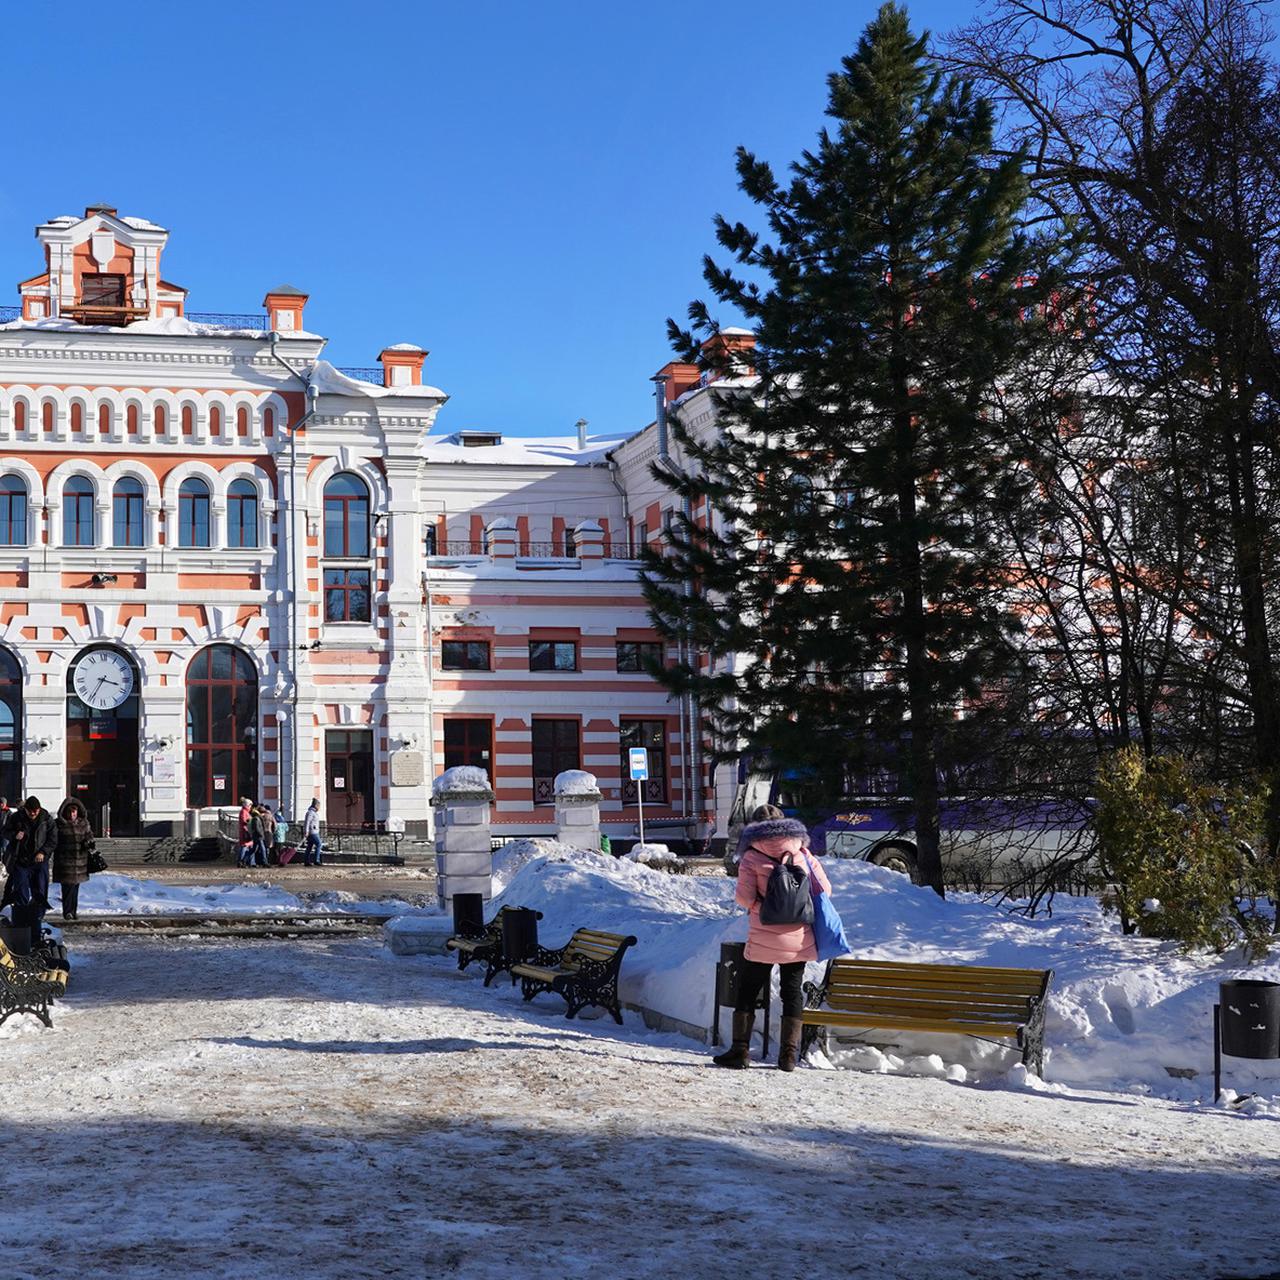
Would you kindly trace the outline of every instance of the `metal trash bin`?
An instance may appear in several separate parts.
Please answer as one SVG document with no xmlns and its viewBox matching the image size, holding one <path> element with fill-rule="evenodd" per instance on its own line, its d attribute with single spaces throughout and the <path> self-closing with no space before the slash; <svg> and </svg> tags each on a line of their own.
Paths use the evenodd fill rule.
<svg viewBox="0 0 1280 1280">
<path fill-rule="evenodd" d="M 200 810 L 196 808 L 187 808 L 185 812 L 184 825 L 184 834 L 187 839 L 197 839 L 201 837 Z"/>
<path fill-rule="evenodd" d="M 464 938 L 474 938 L 483 937 L 485 930 L 483 912 L 484 902 L 483 895 L 479 893 L 459 893 L 452 896 L 452 910 L 454 930 L 455 935 Z"/>
<path fill-rule="evenodd" d="M 1229 1056 L 1253 1059 L 1280 1059 L 1280 983 L 1261 980 L 1242 979 L 1222 982 L 1220 986 L 1221 1024 L 1221 1052 Z"/>
<path fill-rule="evenodd" d="M 30 924 L 12 923 L 0 917 L 0 939 L 13 955 L 28 956 L 31 951 L 32 934 Z"/>
<path fill-rule="evenodd" d="M 528 908 L 510 908 L 502 916 L 503 956 L 507 967 L 531 958 L 538 948 L 538 912 Z"/>
<path fill-rule="evenodd" d="M 714 1009 L 712 1030 L 712 1045 L 720 1045 L 720 1015 L 722 1007 L 736 1009 L 745 962 L 745 942 L 721 943 L 721 955 L 716 967 Z M 765 984 L 755 1008 L 764 1011 L 762 1055 L 767 1058 L 769 1047 L 769 1022 L 771 1006 L 771 982 Z"/>
</svg>

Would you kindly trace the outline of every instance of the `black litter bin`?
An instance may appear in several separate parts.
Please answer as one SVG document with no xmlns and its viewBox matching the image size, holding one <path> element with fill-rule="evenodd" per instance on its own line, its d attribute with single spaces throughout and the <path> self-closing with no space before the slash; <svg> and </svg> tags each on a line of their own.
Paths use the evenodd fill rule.
<svg viewBox="0 0 1280 1280">
<path fill-rule="evenodd" d="M 529 908 L 510 908 L 502 915 L 503 957 L 507 967 L 533 957 L 538 947 L 538 933 L 537 924 L 539 913 Z"/>
<path fill-rule="evenodd" d="M 1242 979 L 1222 982 L 1220 986 L 1221 1026 L 1221 1052 L 1227 1056 L 1255 1059 L 1280 1059 L 1280 982 Z"/>
<path fill-rule="evenodd" d="M 466 938 L 481 938 L 485 932 L 483 913 L 484 903 L 483 895 L 478 893 L 460 893 L 453 896 L 452 907 L 454 930 L 456 936 Z"/>
<path fill-rule="evenodd" d="M 12 954 L 25 956 L 30 954 L 32 938 L 31 927 L 26 924 L 13 924 L 0 917 L 0 939 Z"/>
<path fill-rule="evenodd" d="M 712 1045 L 720 1044 L 720 1012 L 722 1007 L 736 1009 L 745 963 L 745 943 L 721 943 L 721 956 L 716 968 L 715 983 L 715 1007 L 712 1031 Z M 757 1001 L 756 1010 L 764 1009 L 764 1019 L 762 1053 L 767 1058 L 769 1042 L 770 984 L 766 983 Z"/>
</svg>

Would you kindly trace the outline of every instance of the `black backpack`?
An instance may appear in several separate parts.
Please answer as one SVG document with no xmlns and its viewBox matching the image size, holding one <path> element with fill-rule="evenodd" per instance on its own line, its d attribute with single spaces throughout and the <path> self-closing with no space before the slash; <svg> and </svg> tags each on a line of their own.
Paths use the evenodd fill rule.
<svg viewBox="0 0 1280 1280">
<path fill-rule="evenodd" d="M 812 925 L 814 921 L 814 906 L 807 867 L 799 863 L 788 863 L 781 860 L 769 859 L 775 863 L 767 884 L 765 894 L 760 903 L 759 918 L 761 925 Z"/>
</svg>

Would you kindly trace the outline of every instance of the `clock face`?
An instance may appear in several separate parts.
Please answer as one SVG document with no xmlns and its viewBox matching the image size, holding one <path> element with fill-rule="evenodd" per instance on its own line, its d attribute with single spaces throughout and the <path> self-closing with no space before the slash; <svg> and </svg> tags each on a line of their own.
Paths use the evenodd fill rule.
<svg viewBox="0 0 1280 1280">
<path fill-rule="evenodd" d="M 134 685 L 132 667 L 123 656 L 111 650 L 95 650 L 78 661 L 72 681 L 74 692 L 87 707 L 94 710 L 106 710 L 116 708 L 132 694 Z"/>
</svg>

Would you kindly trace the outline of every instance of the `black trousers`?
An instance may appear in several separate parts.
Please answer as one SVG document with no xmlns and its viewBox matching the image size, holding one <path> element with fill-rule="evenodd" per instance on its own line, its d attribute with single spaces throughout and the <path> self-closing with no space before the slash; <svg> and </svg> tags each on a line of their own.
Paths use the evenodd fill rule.
<svg viewBox="0 0 1280 1280">
<path fill-rule="evenodd" d="M 61 905 L 62 914 L 65 918 L 69 911 L 73 916 L 78 910 L 78 898 L 80 887 L 79 883 L 60 883 Z"/>
<path fill-rule="evenodd" d="M 736 1010 L 740 1012 L 753 1011 L 758 1007 L 760 997 L 771 975 L 773 965 L 747 960 L 744 965 L 740 983 Z M 782 1017 L 799 1017 L 803 1011 L 803 996 L 802 985 L 805 961 L 779 965 Z"/>
</svg>

